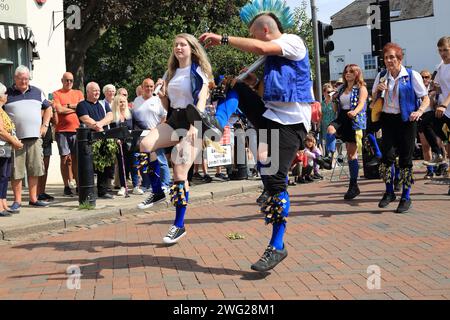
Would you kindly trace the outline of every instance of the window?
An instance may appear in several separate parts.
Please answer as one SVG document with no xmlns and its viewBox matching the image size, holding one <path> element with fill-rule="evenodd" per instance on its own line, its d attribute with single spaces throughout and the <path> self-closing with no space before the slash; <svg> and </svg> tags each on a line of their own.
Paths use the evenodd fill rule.
<svg viewBox="0 0 450 320">
<path fill-rule="evenodd" d="M 376 58 L 374 57 L 370 54 L 364 54 L 363 59 L 364 70 L 372 70 L 377 69 L 377 65 Z"/>
<path fill-rule="evenodd" d="M 14 70 L 20 65 L 24 65 L 30 68 L 29 49 L 28 43 L 24 40 L 20 40 L 0 39 L 0 81 L 7 86 L 11 86 L 13 83 L 13 78 Z"/>
</svg>

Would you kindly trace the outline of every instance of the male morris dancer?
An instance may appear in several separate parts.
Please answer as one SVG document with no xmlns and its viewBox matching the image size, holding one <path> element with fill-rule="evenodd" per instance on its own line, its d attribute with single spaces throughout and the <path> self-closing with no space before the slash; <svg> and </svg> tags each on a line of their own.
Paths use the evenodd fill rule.
<svg viewBox="0 0 450 320">
<path fill-rule="evenodd" d="M 265 188 L 271 195 L 263 205 L 262 210 L 266 217 L 266 223 L 273 223 L 272 237 L 267 248 L 262 256 L 251 268 L 257 271 L 266 271 L 272 269 L 287 256 L 287 251 L 283 240 L 290 204 L 286 180 L 289 168 L 298 150 L 303 148 L 303 141 L 310 128 L 311 118 L 312 87 L 308 51 L 302 39 L 296 35 L 283 33 L 283 29 L 292 26 L 293 18 L 284 2 L 255 0 L 241 9 L 241 19 L 248 25 L 252 38 L 245 38 L 207 33 L 200 36 L 200 41 L 206 43 L 206 47 L 218 45 L 229 45 L 243 51 L 266 56 L 264 71 L 264 94 L 262 99 L 244 83 L 237 82 L 227 94 L 227 98 L 218 105 L 215 119 L 208 119 L 202 114 L 202 119 L 206 126 L 210 128 L 215 125 L 221 129 L 237 106 L 257 129 L 267 129 L 269 138 L 268 147 L 272 151 L 272 144 L 279 143 L 279 166 L 276 174 L 268 175 L 262 168 L 262 178 Z M 279 141 L 270 140 L 272 131 L 279 131 Z"/>
</svg>

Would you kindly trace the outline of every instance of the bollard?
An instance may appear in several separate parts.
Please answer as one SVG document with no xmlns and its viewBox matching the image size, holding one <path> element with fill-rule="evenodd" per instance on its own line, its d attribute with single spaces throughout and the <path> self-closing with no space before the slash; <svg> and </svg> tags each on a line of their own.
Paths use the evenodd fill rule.
<svg viewBox="0 0 450 320">
<path fill-rule="evenodd" d="M 77 148 L 78 170 L 78 183 L 79 205 L 88 204 L 94 207 L 96 206 L 96 198 L 94 190 L 94 172 L 92 148 L 92 138 L 91 129 L 84 124 L 80 124 L 80 128 L 77 128 Z"/>
</svg>

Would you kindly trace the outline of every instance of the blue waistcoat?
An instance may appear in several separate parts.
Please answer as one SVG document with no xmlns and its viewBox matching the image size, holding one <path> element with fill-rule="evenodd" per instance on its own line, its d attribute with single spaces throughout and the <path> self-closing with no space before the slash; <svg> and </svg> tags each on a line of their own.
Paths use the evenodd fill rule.
<svg viewBox="0 0 450 320">
<path fill-rule="evenodd" d="M 352 121 L 352 126 L 353 130 L 366 129 L 366 108 L 367 104 L 365 103 L 363 108 L 356 116 Z M 354 86 L 351 93 L 350 98 L 350 109 L 353 110 L 359 105 L 360 88 Z M 342 109 L 340 98 L 346 88 L 343 87 L 339 90 L 337 99 L 338 105 L 338 111 L 339 113 Z"/>
<path fill-rule="evenodd" d="M 307 50 L 305 58 L 299 61 L 295 61 L 279 56 L 267 56 L 265 64 L 264 75 L 264 94 L 263 101 L 285 102 L 312 103 L 314 100 L 311 93 L 312 84 L 310 72 L 310 64 Z"/>
<path fill-rule="evenodd" d="M 410 114 L 415 111 L 417 111 L 420 104 L 420 99 L 418 99 L 416 95 L 413 87 L 412 78 L 413 77 L 411 69 L 406 69 L 408 73 L 408 76 L 405 76 L 399 79 L 399 102 L 402 120 L 405 122 L 409 121 Z"/>
<path fill-rule="evenodd" d="M 191 74 L 190 78 L 191 84 L 192 95 L 194 99 L 194 105 L 197 105 L 197 103 L 199 99 L 199 95 L 201 90 L 203 86 L 203 79 L 197 71 L 197 68 L 200 66 L 194 62 L 192 62 L 191 67 Z"/>
</svg>

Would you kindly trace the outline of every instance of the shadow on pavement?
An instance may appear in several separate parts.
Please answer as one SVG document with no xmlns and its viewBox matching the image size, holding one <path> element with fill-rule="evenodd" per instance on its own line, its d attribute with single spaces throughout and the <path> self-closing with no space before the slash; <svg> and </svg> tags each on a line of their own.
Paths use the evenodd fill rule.
<svg viewBox="0 0 450 320">
<path fill-rule="evenodd" d="M 60 242 L 53 242 L 33 243 L 16 246 L 11 248 L 18 249 L 25 249 L 30 251 L 39 248 L 53 248 L 57 251 L 75 251 L 82 250 L 91 253 L 99 253 L 102 252 L 95 249 L 96 248 L 101 248 L 103 249 L 119 247 L 139 247 L 143 246 L 154 245 L 153 243 L 125 243 L 118 241 L 77 241 L 73 242 L 67 241 Z"/>
<path fill-rule="evenodd" d="M 111 269 L 111 270 L 124 269 L 129 269 L 141 267 L 150 267 L 171 269 L 192 272 L 198 272 L 217 275 L 233 275 L 240 276 L 242 280 L 247 280 L 251 281 L 265 279 L 271 272 L 260 272 L 236 270 L 227 268 L 207 267 L 201 266 L 195 260 L 186 258 L 161 256 L 139 255 L 122 255 L 120 256 L 113 256 L 90 259 L 78 259 L 58 261 L 53 261 L 54 263 L 66 265 L 75 265 L 80 266 L 81 274 L 81 279 L 100 279 L 105 278 L 99 274 L 102 270 Z M 68 276 L 64 273 L 60 273 L 35 274 L 15 276 L 10 278 L 21 278 L 64 275 L 64 277 L 58 278 L 52 278 L 47 280 L 66 280 Z"/>
</svg>

